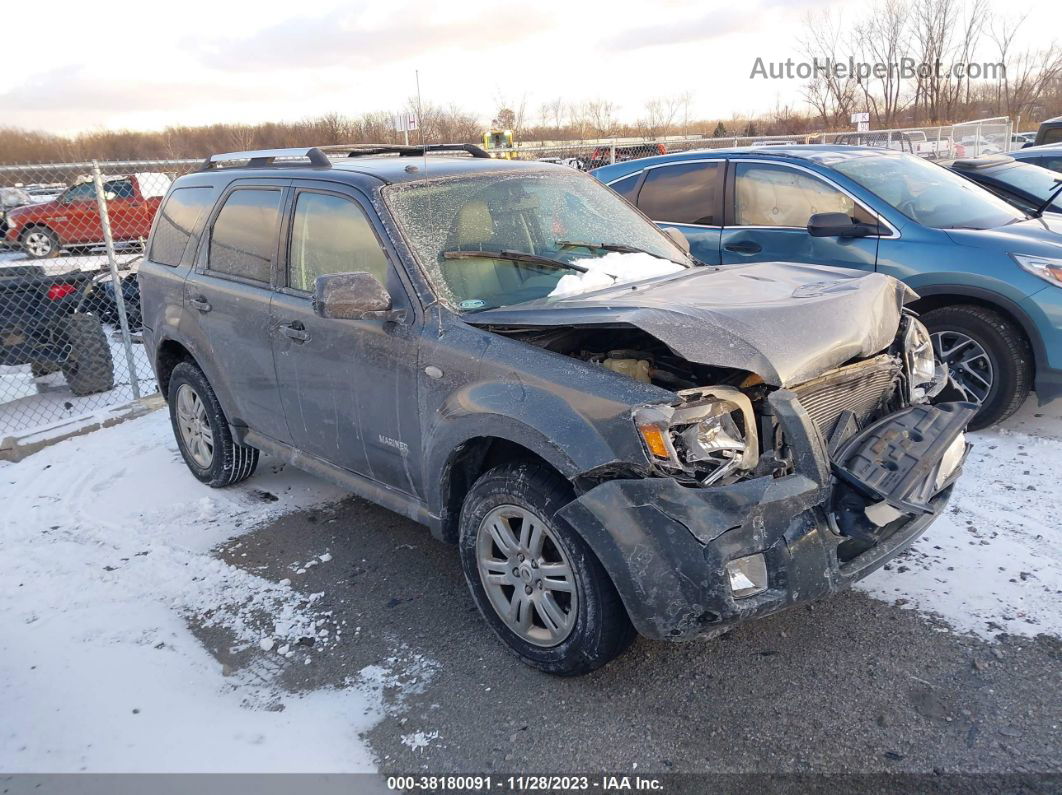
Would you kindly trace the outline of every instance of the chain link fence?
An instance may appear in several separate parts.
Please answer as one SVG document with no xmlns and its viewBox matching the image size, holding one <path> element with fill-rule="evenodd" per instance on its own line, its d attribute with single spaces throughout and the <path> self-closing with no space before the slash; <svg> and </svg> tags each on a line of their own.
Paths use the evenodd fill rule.
<svg viewBox="0 0 1062 795">
<path fill-rule="evenodd" d="M 200 161 L 78 163 L 0 166 L 0 387 L 0 440 L 16 435 L 22 439 L 82 420 L 90 423 L 139 398 L 157 392 L 152 369 L 142 345 L 139 288 L 136 273 L 155 213 L 173 178 L 199 165 Z"/>
<path fill-rule="evenodd" d="M 200 167 L 202 159 L 0 165 L 0 441 L 13 434 L 25 437 L 82 418 L 89 420 L 158 390 L 142 343 L 139 287 L 136 273 L 153 220 L 166 190 L 176 177 Z M 785 146 L 804 142 L 884 146 L 940 161 L 1008 151 L 1013 147 L 1010 120 L 997 118 L 939 127 L 767 137 L 677 137 L 550 142 L 490 150 L 494 157 L 555 162 L 581 170 L 664 153 L 746 146 Z"/>
</svg>

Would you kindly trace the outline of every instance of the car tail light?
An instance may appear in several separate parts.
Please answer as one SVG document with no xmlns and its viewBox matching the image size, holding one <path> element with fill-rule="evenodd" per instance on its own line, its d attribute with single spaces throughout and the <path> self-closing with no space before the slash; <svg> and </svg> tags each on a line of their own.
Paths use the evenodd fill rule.
<svg viewBox="0 0 1062 795">
<path fill-rule="evenodd" d="M 47 292 L 47 298 L 51 301 L 58 301 L 76 292 L 77 288 L 76 285 L 68 284 L 55 284 L 50 286 Z"/>
</svg>

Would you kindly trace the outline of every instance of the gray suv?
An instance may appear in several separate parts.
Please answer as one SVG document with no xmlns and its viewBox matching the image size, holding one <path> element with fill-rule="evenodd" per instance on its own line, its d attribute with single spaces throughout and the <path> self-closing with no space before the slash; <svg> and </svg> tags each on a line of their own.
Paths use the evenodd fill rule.
<svg viewBox="0 0 1062 795">
<path fill-rule="evenodd" d="M 182 455 L 194 477 L 217 488 L 251 477 L 262 451 L 428 526 L 436 538 L 457 544 L 471 594 L 490 628 L 525 662 L 554 674 L 589 672 L 621 653 L 636 633 L 674 641 L 716 635 L 744 621 L 829 594 L 868 574 L 910 544 L 944 509 L 968 450 L 963 431 L 976 407 L 962 403 L 928 404 L 945 379 L 924 326 L 904 306 L 915 294 L 889 276 L 778 262 L 711 268 L 692 260 L 682 234 L 664 232 L 594 178 L 562 166 L 490 159 L 472 145 L 447 154 L 408 147 L 282 150 L 214 155 L 198 172 L 176 179 L 158 214 L 141 274 L 144 333 Z"/>
</svg>

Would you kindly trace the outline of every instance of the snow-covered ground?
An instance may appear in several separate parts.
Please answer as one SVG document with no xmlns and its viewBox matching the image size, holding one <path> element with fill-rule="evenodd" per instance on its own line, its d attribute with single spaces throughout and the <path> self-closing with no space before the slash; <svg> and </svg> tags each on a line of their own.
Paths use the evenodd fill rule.
<svg viewBox="0 0 1062 795">
<path fill-rule="evenodd" d="M 214 548 L 279 514 L 334 501 L 343 493 L 309 476 L 265 460 L 253 480 L 230 490 L 211 490 L 193 480 L 179 457 L 164 410 L 56 445 L 17 463 L 0 465 L 0 747 L 0 771 L 343 771 L 372 769 L 372 757 L 358 736 L 382 716 L 381 688 L 391 686 L 413 664 L 421 681 L 432 662 L 394 658 L 362 670 L 341 687 L 296 695 L 279 685 L 276 670 L 358 642 L 357 632 L 340 625 L 325 633 L 329 618 L 316 607 L 317 599 L 219 560 Z M 1062 634 L 1062 564 L 1057 527 L 1062 501 L 1055 492 L 1062 465 L 1062 403 L 1040 410 L 1032 401 L 1001 428 L 973 434 L 974 449 L 949 511 L 911 550 L 859 586 L 873 596 L 939 617 L 942 627 L 990 638 L 1000 632 Z M 192 634 L 188 625 L 224 627 L 238 650 L 253 650 L 262 667 L 226 671 Z M 412 734 L 402 740 L 412 748 L 431 742 L 432 736 Z M 311 652 L 298 638 L 317 637 Z M 329 565 L 330 555 L 318 555 L 316 565 Z"/>
<path fill-rule="evenodd" d="M 186 622 L 227 627 L 238 646 L 268 647 L 278 660 L 299 665 L 311 652 L 295 642 L 302 636 L 320 636 L 313 599 L 218 560 L 211 549 L 279 513 L 339 499 L 342 493 L 309 476 L 265 464 L 247 486 L 223 491 L 210 490 L 192 479 L 181 463 L 164 410 L 143 418 L 58 444 L 18 463 L 0 466 L 0 703 L 0 769 L 6 772 L 141 771 L 354 771 L 372 769 L 371 757 L 357 736 L 378 718 L 381 669 L 368 670 L 341 689 L 296 695 L 283 691 L 265 671 L 228 675 L 189 632 Z M 329 639 L 314 644 L 313 651 L 356 640 L 341 628 Z M 264 491 L 280 499 L 263 500 Z"/>
</svg>

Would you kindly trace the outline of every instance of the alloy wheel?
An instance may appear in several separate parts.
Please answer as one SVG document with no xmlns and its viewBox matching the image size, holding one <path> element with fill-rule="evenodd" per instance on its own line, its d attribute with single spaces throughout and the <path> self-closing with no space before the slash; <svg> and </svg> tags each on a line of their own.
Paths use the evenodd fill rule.
<svg viewBox="0 0 1062 795">
<path fill-rule="evenodd" d="M 578 601 L 574 572 L 565 552 L 543 520 L 527 509 L 513 505 L 503 505 L 495 508 L 484 517 L 477 532 L 476 545 L 477 567 L 483 587 L 493 608 L 509 629 L 529 643 L 544 647 L 557 646 L 571 634 L 576 621 Z"/>
<path fill-rule="evenodd" d="M 212 463 L 214 452 L 214 440 L 205 405 L 197 392 L 189 384 L 181 384 L 176 395 L 176 410 L 178 425 L 185 448 L 198 466 L 207 470 Z"/>
<path fill-rule="evenodd" d="M 24 242 L 27 251 L 34 257 L 44 257 L 51 253 L 53 248 L 53 244 L 51 238 L 46 234 L 39 232 L 30 232 L 26 237 Z"/>
<path fill-rule="evenodd" d="M 994 368 L 990 357 L 985 348 L 973 338 L 963 333 L 955 331 L 942 331 L 931 334 L 933 346 L 938 359 L 948 367 L 948 386 L 960 394 L 962 399 L 979 405 L 983 404 L 990 392 L 994 381 Z"/>
</svg>

